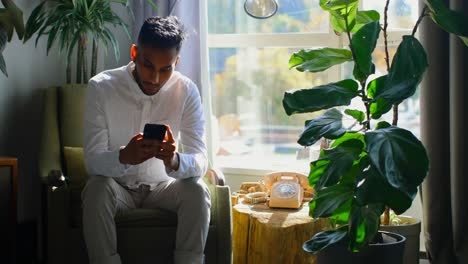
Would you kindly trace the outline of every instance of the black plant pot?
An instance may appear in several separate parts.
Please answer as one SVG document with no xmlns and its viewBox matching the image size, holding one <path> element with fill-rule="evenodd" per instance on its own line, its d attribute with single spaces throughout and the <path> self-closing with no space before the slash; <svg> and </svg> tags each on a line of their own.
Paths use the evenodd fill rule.
<svg viewBox="0 0 468 264">
<path fill-rule="evenodd" d="M 379 231 L 384 238 L 384 243 L 371 244 L 360 252 L 356 253 L 348 251 L 346 243 L 338 243 L 330 246 L 317 255 L 317 264 L 339 264 L 343 263 L 350 264 L 402 264 L 403 262 L 404 249 L 406 238 L 399 234 Z"/>
</svg>

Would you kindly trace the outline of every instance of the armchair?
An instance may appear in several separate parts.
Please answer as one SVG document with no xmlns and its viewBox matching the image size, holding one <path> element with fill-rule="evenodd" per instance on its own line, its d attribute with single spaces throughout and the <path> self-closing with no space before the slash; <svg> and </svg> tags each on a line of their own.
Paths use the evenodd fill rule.
<svg viewBox="0 0 468 264">
<path fill-rule="evenodd" d="M 39 159 L 39 166 L 40 176 L 43 183 L 44 219 L 44 255 L 47 263 L 74 263 L 79 264 L 88 263 L 88 259 L 81 228 L 81 201 L 80 194 L 86 180 L 86 173 L 83 162 L 82 121 L 83 101 L 86 90 L 86 85 L 68 85 L 61 87 L 51 87 L 46 90 L 44 107 L 43 128 Z M 154 209 L 135 209 L 116 217 L 118 251 L 124 264 L 129 263 L 171 263 L 173 250 L 175 245 L 175 235 L 177 220 L 175 213 Z M 224 176 L 218 171 L 211 168 L 203 178 L 211 191 L 211 218 L 205 253 L 205 263 L 228 264 L 232 263 L 232 232 L 230 191 L 228 186 L 224 186 Z M 51 176 L 58 171 L 70 179 L 61 184 L 56 178 Z"/>
</svg>

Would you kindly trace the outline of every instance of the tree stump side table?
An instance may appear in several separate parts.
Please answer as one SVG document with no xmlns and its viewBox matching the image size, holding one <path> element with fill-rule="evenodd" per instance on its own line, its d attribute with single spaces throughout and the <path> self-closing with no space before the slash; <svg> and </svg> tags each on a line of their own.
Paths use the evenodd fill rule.
<svg viewBox="0 0 468 264">
<path fill-rule="evenodd" d="M 316 256 L 303 251 L 302 246 L 304 242 L 308 240 L 315 234 L 323 230 L 330 229 L 328 221 L 324 219 L 312 219 L 309 215 L 309 208 L 308 203 L 304 203 L 301 209 L 273 209 L 268 207 L 265 203 L 252 205 L 251 204 L 239 203 L 233 207 L 233 246 L 234 264 L 276 264 L 292 263 L 296 264 L 307 263 L 316 263 Z"/>
</svg>

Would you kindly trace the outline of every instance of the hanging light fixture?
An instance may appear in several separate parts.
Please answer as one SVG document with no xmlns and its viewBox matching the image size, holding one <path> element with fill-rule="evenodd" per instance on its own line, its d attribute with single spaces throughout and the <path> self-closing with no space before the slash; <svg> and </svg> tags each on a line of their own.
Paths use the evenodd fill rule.
<svg viewBox="0 0 468 264">
<path fill-rule="evenodd" d="M 260 19 L 264 19 L 268 18 L 272 16 L 277 12 L 278 8 L 278 4 L 277 4 L 276 0 L 246 0 L 244 4 L 244 9 L 246 13 L 250 16 L 254 18 Z"/>
</svg>

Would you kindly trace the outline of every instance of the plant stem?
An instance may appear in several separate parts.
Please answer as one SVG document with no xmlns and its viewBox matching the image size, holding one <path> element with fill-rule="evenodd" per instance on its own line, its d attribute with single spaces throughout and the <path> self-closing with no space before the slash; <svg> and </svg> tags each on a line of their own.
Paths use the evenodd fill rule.
<svg viewBox="0 0 468 264">
<path fill-rule="evenodd" d="M 398 124 L 399 111 L 398 108 L 399 104 L 394 104 L 393 107 L 393 117 L 392 124 L 393 126 L 397 126 Z"/>
<path fill-rule="evenodd" d="M 81 40 L 80 38 L 77 48 L 77 60 L 76 77 L 76 83 L 80 84 L 82 79 L 82 53 Z"/>
<path fill-rule="evenodd" d="M 386 3 L 384 11 L 384 23 L 383 30 L 384 40 L 385 56 L 385 60 L 387 69 L 387 73 L 389 72 L 390 68 L 390 59 L 388 49 L 388 40 L 387 36 L 388 22 L 388 9 L 390 1 L 391 0 L 387 0 Z M 390 208 L 387 206 L 385 207 L 383 225 L 389 225 L 390 221 Z M 398 116 L 398 105 L 394 103 L 393 108 L 393 119 L 392 124 L 395 125 L 397 124 Z"/>
<path fill-rule="evenodd" d="M 68 60 L 66 67 L 66 83 L 69 84 L 71 83 L 71 64 Z"/>
<path fill-rule="evenodd" d="M 370 119 L 371 121 L 370 112 L 370 104 L 367 100 L 364 104 L 365 104 L 366 110 L 366 120 L 367 118 L 366 126 L 364 131 L 370 130 Z"/>
<path fill-rule="evenodd" d="M 387 226 L 390 225 L 390 208 L 386 206 L 385 209 L 384 215 L 384 219 L 382 224 Z"/>
<path fill-rule="evenodd" d="M 97 65 L 98 47 L 98 43 L 96 39 L 94 37 L 93 41 L 92 54 L 91 71 L 91 77 L 95 76 L 96 75 Z"/>
<path fill-rule="evenodd" d="M 414 27 L 412 33 L 413 38 L 415 34 L 419 25 L 422 21 L 422 19 L 426 16 L 428 16 L 427 9 L 427 5 L 425 5 Z"/>
<path fill-rule="evenodd" d="M 83 83 L 88 83 L 88 73 L 87 75 L 88 69 L 87 60 L 87 56 L 86 52 L 87 50 L 86 43 L 83 47 L 83 53 L 82 51 L 83 61 L 83 65 L 82 63 L 83 69 Z"/>
<path fill-rule="evenodd" d="M 366 116 L 367 120 L 365 130 L 369 130 L 370 128 L 370 104 L 367 96 L 365 92 L 365 88 L 366 80 L 364 80 L 360 82 L 360 83 L 362 91 L 362 97 L 365 105 L 366 111 Z M 349 28 L 348 16 L 345 16 L 346 31 L 349 42 L 349 47 L 351 51 L 353 58 L 354 61 L 358 70 L 360 70 L 360 67 L 357 61 L 357 59 L 354 48 L 352 46 L 352 41 L 351 34 Z"/>
<path fill-rule="evenodd" d="M 385 54 L 385 58 L 387 69 L 388 72 L 390 68 L 389 58 L 388 45 L 387 33 L 388 21 L 388 9 L 390 0 L 387 0 L 386 3 L 384 11 L 384 23 L 383 30 L 384 40 Z"/>
</svg>

